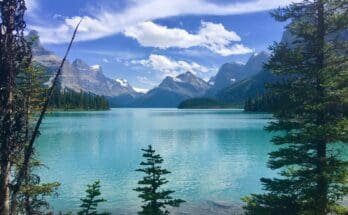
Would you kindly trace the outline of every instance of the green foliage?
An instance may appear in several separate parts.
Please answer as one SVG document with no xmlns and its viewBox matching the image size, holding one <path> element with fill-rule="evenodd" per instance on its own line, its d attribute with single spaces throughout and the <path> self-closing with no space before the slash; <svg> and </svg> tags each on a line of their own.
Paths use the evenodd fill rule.
<svg viewBox="0 0 348 215">
<path fill-rule="evenodd" d="M 100 180 L 96 181 L 92 184 L 91 185 L 87 185 L 87 189 L 86 192 L 87 194 L 85 198 L 81 199 L 82 204 L 80 205 L 81 211 L 77 213 L 80 215 L 107 215 L 110 213 L 99 213 L 97 212 L 97 208 L 100 203 L 106 202 L 106 200 L 102 198 L 97 198 L 101 195 L 100 188 Z"/>
<path fill-rule="evenodd" d="M 166 206 L 179 207 L 181 203 L 186 202 L 180 199 L 172 199 L 171 194 L 175 192 L 172 190 L 160 190 L 161 187 L 169 182 L 162 176 L 170 173 L 167 169 L 162 169 L 160 165 L 163 163 L 163 159 L 159 154 L 155 154 L 155 150 L 153 150 L 150 144 L 147 149 L 142 149 L 144 152 L 143 157 L 147 160 L 140 163 L 140 165 L 144 167 L 136 170 L 136 171 L 145 173 L 145 177 L 137 183 L 142 186 L 138 187 L 134 190 L 140 193 L 138 197 L 142 199 L 144 203 L 142 207 L 142 211 L 138 212 L 138 214 L 143 215 L 160 215 L 169 214 L 169 210 L 166 210 Z"/>
<path fill-rule="evenodd" d="M 75 92 L 71 90 L 66 90 L 62 91 L 58 89 L 55 89 L 51 98 L 49 106 L 52 109 L 60 109 L 69 110 L 73 109 L 84 110 L 107 110 L 109 109 L 109 105 L 107 100 L 105 97 L 96 95 L 91 93 L 81 92 Z"/>
<path fill-rule="evenodd" d="M 254 97 L 255 98 L 250 98 L 245 101 L 244 108 L 245 111 L 256 112 L 270 112 L 275 109 L 279 108 L 278 105 L 280 105 L 285 102 L 283 99 L 269 92 L 263 95 Z"/>
<path fill-rule="evenodd" d="M 22 73 L 18 74 L 17 79 L 17 85 L 20 92 L 26 101 L 25 104 L 30 112 L 28 113 L 30 114 L 38 110 L 42 107 L 46 93 L 46 91 L 43 85 L 44 83 L 44 71 L 39 67 L 32 65 L 22 71 Z"/>
<path fill-rule="evenodd" d="M 348 26 L 348 2 L 339 0 L 316 0 L 293 4 L 287 8 L 276 11 L 273 15 L 279 21 L 291 21 L 287 28 L 296 39 L 292 44 L 276 43 L 271 48 L 273 53 L 266 67 L 276 75 L 287 78 L 271 87 L 272 94 L 282 99 L 281 103 L 271 110 L 277 120 L 271 123 L 267 129 L 280 134 L 272 139 L 273 143 L 279 146 L 278 150 L 270 153 L 268 165 L 272 170 L 279 170 L 281 178 L 262 178 L 261 181 L 267 193 L 263 194 L 254 194 L 244 199 L 246 203 L 245 209 L 247 215 L 271 215 L 275 214 L 290 215 L 325 215 L 331 213 L 344 213 L 339 205 L 343 197 L 348 194 L 347 179 L 347 163 L 337 145 L 347 142 L 347 83 L 347 73 L 348 69 L 347 38 L 341 37 Z"/>
<path fill-rule="evenodd" d="M 34 168 L 39 168 L 43 165 L 38 161 L 32 159 L 30 166 L 29 175 L 27 176 L 25 181 L 21 187 L 18 197 L 17 211 L 26 214 L 45 214 L 49 208 L 49 204 L 46 199 L 46 198 L 57 194 L 57 190 L 61 184 L 57 182 L 47 183 L 41 183 L 40 177 L 33 173 Z"/>
<path fill-rule="evenodd" d="M 49 204 L 46 200 L 47 197 L 57 194 L 57 190 L 60 185 L 58 182 L 46 183 L 41 183 L 40 177 L 34 173 L 35 169 L 42 168 L 43 164 L 32 156 L 27 167 L 23 167 L 24 148 L 22 148 L 20 152 L 16 154 L 14 161 L 15 163 L 14 167 L 15 167 L 14 183 L 12 191 L 12 206 L 14 211 L 25 214 L 46 214 L 47 209 L 49 209 Z M 22 109 L 18 112 L 23 112 L 21 119 L 23 125 L 23 131 L 18 138 L 26 147 L 31 137 L 34 123 L 36 122 L 36 112 L 42 108 L 46 92 L 45 88 L 43 86 L 43 71 L 38 67 L 34 66 L 30 66 L 17 75 L 17 82 L 16 97 L 22 104 Z M 21 168 L 25 168 L 25 174 L 19 177 L 19 171 Z M 19 184 L 19 179 L 22 182 Z"/>
</svg>

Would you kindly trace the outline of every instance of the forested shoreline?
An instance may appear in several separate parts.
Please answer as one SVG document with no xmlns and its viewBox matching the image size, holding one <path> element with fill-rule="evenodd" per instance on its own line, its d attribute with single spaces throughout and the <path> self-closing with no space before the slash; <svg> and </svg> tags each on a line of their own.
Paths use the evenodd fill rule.
<svg viewBox="0 0 348 215">
<path fill-rule="evenodd" d="M 50 111 L 51 110 L 67 110 L 65 111 L 74 110 L 109 110 L 109 104 L 107 100 L 104 96 L 100 96 L 85 92 L 75 92 L 71 90 L 55 90 L 52 95 L 49 106 Z"/>
</svg>

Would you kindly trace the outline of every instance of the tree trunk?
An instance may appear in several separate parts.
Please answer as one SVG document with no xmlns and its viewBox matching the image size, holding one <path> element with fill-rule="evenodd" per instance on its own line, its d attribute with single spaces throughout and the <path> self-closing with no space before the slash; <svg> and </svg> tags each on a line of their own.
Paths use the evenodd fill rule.
<svg viewBox="0 0 348 215">
<path fill-rule="evenodd" d="M 318 200 L 317 198 L 318 208 L 317 215 L 326 215 L 328 212 L 327 205 L 328 207 L 328 201 L 327 197 L 328 191 L 328 182 L 327 178 L 325 174 L 326 164 L 326 144 L 327 143 L 323 142 L 318 144 L 317 154 L 318 158 L 318 167 L 317 165 L 318 173 L 317 189 L 318 193 Z"/>
<path fill-rule="evenodd" d="M 1 114 L 3 114 L 2 125 L 1 124 L 2 129 L 1 134 L 1 146 L 0 148 L 1 152 L 0 169 L 1 167 L 0 184 L 0 215 L 10 215 L 10 185 L 11 163 L 11 143 L 13 140 L 13 132 L 12 128 L 13 124 L 13 95 L 12 91 L 13 87 L 12 83 L 14 83 L 9 75 L 9 78 L 4 80 L 10 80 L 7 86 L 7 90 L 3 91 L 1 97 L 1 103 L 4 109 Z"/>
<path fill-rule="evenodd" d="M 10 213 L 10 197 L 9 180 L 10 166 L 10 162 L 8 161 L 3 161 L 1 164 L 1 170 L 0 189 L 0 214 L 3 215 L 9 215 Z"/>
<path fill-rule="evenodd" d="M 328 180 L 326 175 L 327 159 L 327 143 L 326 139 L 323 135 L 319 135 L 316 143 L 317 145 L 317 199 L 316 197 L 318 207 L 316 211 L 316 215 L 326 215 L 328 212 Z M 323 0 L 318 0 L 317 5 L 317 12 L 318 20 L 317 24 L 318 38 L 317 44 L 318 48 L 317 64 L 318 68 L 317 75 L 317 85 L 316 83 L 317 99 L 318 103 L 322 102 L 324 98 L 324 90 L 322 84 L 323 81 L 321 75 L 322 69 L 324 69 L 324 55 L 325 33 L 326 33 L 324 15 L 324 5 Z M 322 109 L 319 109 L 317 113 L 317 126 L 321 126 L 325 124 L 325 114 Z"/>
</svg>

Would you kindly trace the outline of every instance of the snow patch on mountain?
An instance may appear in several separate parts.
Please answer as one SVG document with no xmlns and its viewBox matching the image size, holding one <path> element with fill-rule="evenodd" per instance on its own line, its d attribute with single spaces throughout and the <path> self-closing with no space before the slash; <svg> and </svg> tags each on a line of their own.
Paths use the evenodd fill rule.
<svg viewBox="0 0 348 215">
<path fill-rule="evenodd" d="M 122 79 L 118 81 L 112 79 L 105 76 L 100 65 L 89 65 L 81 59 L 75 59 L 72 64 L 67 60 L 63 66 L 62 73 L 60 80 L 60 87 L 63 89 L 69 89 L 78 92 L 82 91 L 104 96 L 111 97 L 123 96 L 125 95 L 129 97 L 135 97 L 139 95 L 129 84 L 126 80 Z M 61 64 L 62 58 L 47 50 L 42 46 L 39 39 L 37 39 L 33 44 L 32 49 L 33 57 L 33 61 L 44 69 L 48 76 L 47 83 L 49 84 Z M 32 30 L 27 37 L 30 38 L 38 38 L 38 33 Z"/>
<path fill-rule="evenodd" d="M 125 87 L 129 87 L 129 84 L 127 80 L 125 79 L 117 79 L 119 78 L 115 79 L 117 83 L 118 82 L 121 86 Z"/>
<path fill-rule="evenodd" d="M 101 66 L 99 65 L 93 65 L 91 67 L 90 65 L 90 69 L 93 71 L 97 71 L 95 72 L 101 71 Z"/>
</svg>

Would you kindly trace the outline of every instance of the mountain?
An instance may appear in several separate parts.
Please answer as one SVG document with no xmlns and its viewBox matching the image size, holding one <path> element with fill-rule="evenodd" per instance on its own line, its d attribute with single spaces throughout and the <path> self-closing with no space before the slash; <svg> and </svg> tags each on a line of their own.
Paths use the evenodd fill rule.
<svg viewBox="0 0 348 215">
<path fill-rule="evenodd" d="M 204 97 L 217 97 L 219 100 L 234 103 L 242 104 L 248 97 L 258 93 L 262 93 L 264 89 L 263 83 L 274 77 L 269 73 L 263 71 L 263 65 L 269 58 L 269 54 L 265 52 L 260 52 L 262 53 L 252 55 L 246 64 L 234 63 L 227 63 L 222 65 L 216 76 L 212 77 L 208 83 L 189 72 L 179 75 L 176 77 L 166 77 L 159 86 L 151 90 L 146 94 L 138 97 L 133 102 L 129 103 L 129 106 L 138 107 L 177 107 L 182 102 L 188 99 Z"/>
<path fill-rule="evenodd" d="M 254 98 L 258 96 L 263 95 L 266 91 L 266 86 L 265 88 L 266 83 L 274 83 L 278 81 L 279 77 L 274 76 L 270 71 L 265 70 L 261 70 L 260 72 L 253 76 L 249 78 L 243 80 L 234 84 L 229 87 L 223 89 L 216 94 L 216 96 L 219 100 L 230 103 L 243 105 L 246 100 L 250 98 Z"/>
<path fill-rule="evenodd" d="M 263 65 L 269 58 L 269 54 L 266 52 L 262 52 L 258 54 L 253 54 L 249 59 L 245 65 L 240 63 L 233 62 L 222 65 L 218 72 L 216 76 L 212 78 L 209 82 L 212 86 L 210 90 L 207 92 L 207 96 L 215 96 L 217 92 L 238 82 L 242 80 L 250 77 L 256 74 L 262 70 Z"/>
<path fill-rule="evenodd" d="M 112 98 L 117 97 L 136 97 L 140 95 L 130 86 L 126 80 L 118 79 L 113 79 L 106 77 L 103 73 L 101 66 L 98 65 L 90 66 L 81 59 L 77 59 L 71 63 L 66 61 L 63 67 L 62 74 L 60 78 L 60 85 L 61 89 L 66 89 L 78 92 L 82 91 Z M 31 31 L 28 36 L 28 38 L 36 38 L 32 46 L 33 61 L 44 69 L 49 77 L 52 77 L 60 66 L 62 59 L 53 53 L 47 50 L 41 45 L 37 32 Z"/>
<path fill-rule="evenodd" d="M 127 81 L 122 79 L 111 79 L 107 77 L 103 74 L 102 69 L 99 65 L 90 66 L 81 60 L 77 59 L 71 64 L 78 72 L 78 76 L 73 77 L 78 80 L 79 86 L 82 91 L 91 92 L 97 95 L 101 95 L 105 96 L 112 97 L 128 94 L 136 96 L 137 94 Z M 68 88 L 70 86 L 64 86 Z"/>
<path fill-rule="evenodd" d="M 242 64 L 231 62 L 233 63 L 226 63 L 222 65 L 218 72 L 216 76 L 211 79 L 210 84 L 212 84 L 214 89 L 221 89 L 226 87 L 232 84 L 236 81 L 240 79 L 243 75 L 243 71 L 244 65 Z"/>
<path fill-rule="evenodd" d="M 270 57 L 268 53 L 264 52 L 259 53 L 261 54 L 251 56 L 251 57 L 243 69 L 245 73 L 243 74 L 252 74 L 245 78 L 232 84 L 231 85 L 220 90 L 215 94 L 216 98 L 225 102 L 236 104 L 243 105 L 246 100 L 253 99 L 257 97 L 261 97 L 265 94 L 266 90 L 266 83 L 274 83 L 282 79 L 282 77 L 278 77 L 274 75 L 269 71 L 268 71 L 263 68 L 263 64 L 267 62 Z M 295 46 L 294 42 L 299 40 L 291 34 L 287 29 L 283 34 L 281 40 L 282 43 L 287 43 L 291 47 Z"/>
<path fill-rule="evenodd" d="M 244 65 L 243 72 L 244 70 L 243 76 L 242 78 L 244 79 L 252 76 L 262 71 L 264 64 L 269 60 L 270 56 L 267 52 L 263 51 L 262 52 L 253 54 L 249 59 L 245 66 Z"/>
<path fill-rule="evenodd" d="M 190 98 L 199 97 L 203 96 L 210 87 L 208 83 L 189 72 L 187 72 L 174 77 L 166 77 L 159 86 L 151 90 L 146 94 L 139 97 L 131 104 L 131 106 L 142 107 L 176 107 L 183 101 Z"/>
</svg>

